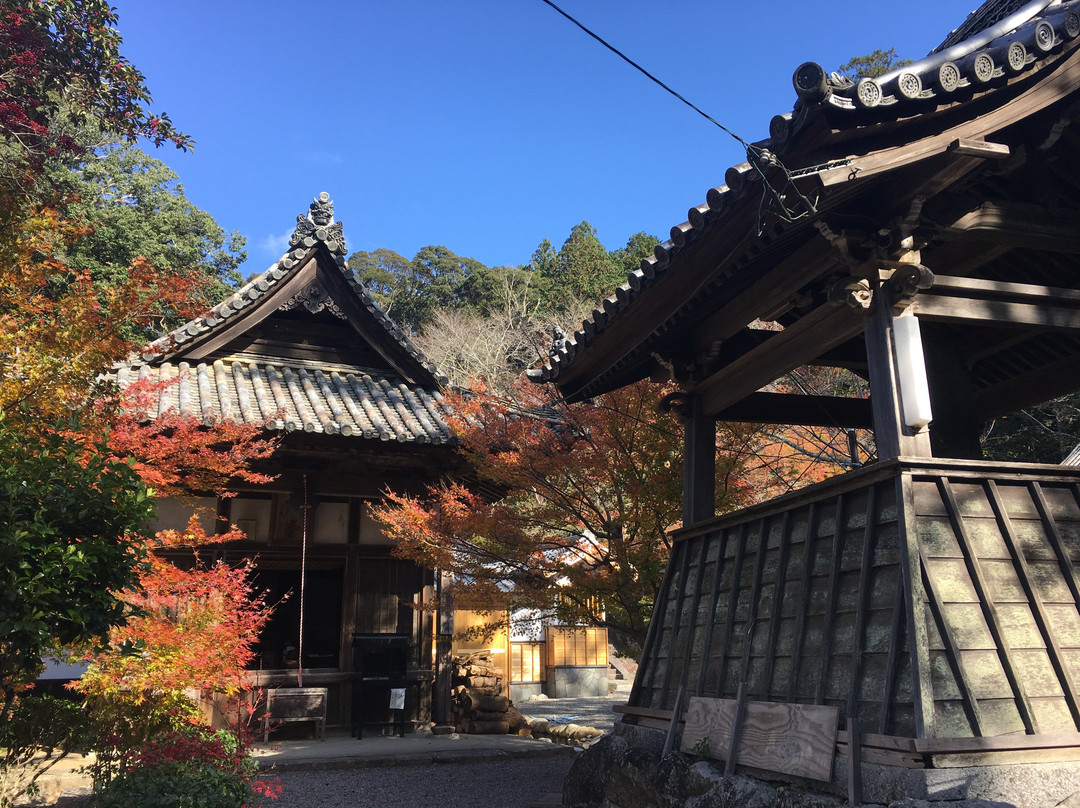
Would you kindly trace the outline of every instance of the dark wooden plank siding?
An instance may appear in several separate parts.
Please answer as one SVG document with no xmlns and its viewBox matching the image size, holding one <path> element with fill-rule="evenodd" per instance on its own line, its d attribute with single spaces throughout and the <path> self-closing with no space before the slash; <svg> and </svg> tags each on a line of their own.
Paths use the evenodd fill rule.
<svg viewBox="0 0 1080 808">
<path fill-rule="evenodd" d="M 1076 551 L 1076 539 L 1065 544 L 1059 524 L 1076 537 L 1080 514 L 1071 486 L 1012 478 L 954 481 L 944 474 L 915 480 L 919 537 L 925 565 L 928 596 L 939 604 L 932 612 L 931 651 L 936 734 L 940 737 L 1018 733 L 1041 734 L 1076 730 L 1080 725 L 1076 673 L 1069 654 L 1076 649 L 1077 601 L 1065 559 Z M 956 654 L 950 665 L 941 664 L 940 654 L 949 654 L 950 637 Z M 954 702 L 972 700 L 960 711 Z"/>
<path fill-rule="evenodd" d="M 357 590 L 355 632 L 363 634 L 385 633 L 406 635 L 410 637 L 408 664 L 411 668 L 431 669 L 430 654 L 423 661 L 421 657 L 425 643 L 416 620 L 417 612 L 416 606 L 420 605 L 424 589 L 424 571 L 412 562 L 395 559 L 373 558 L 360 558 L 357 565 Z"/>
<path fill-rule="evenodd" d="M 913 698 L 906 649 L 902 600 L 897 600 L 900 548 L 894 481 L 891 477 L 878 483 L 871 497 L 865 489 L 676 541 L 669 567 L 670 596 L 657 609 L 652 649 L 642 659 L 633 706 L 670 710 L 680 683 L 689 694 L 732 699 L 745 679 L 749 699 L 764 701 L 790 701 L 835 705 L 843 711 L 855 704 L 869 732 L 911 728 L 912 705 L 885 710 L 886 727 L 882 728 L 882 696 L 887 690 L 897 698 Z M 861 671 L 858 687 L 852 684 L 852 669 Z"/>
<path fill-rule="evenodd" d="M 1041 473 L 959 461 L 899 461 L 890 469 L 849 476 L 863 484 L 827 483 L 785 499 L 780 506 L 762 506 L 677 533 L 665 586 L 630 704 L 633 708 L 672 709 L 679 686 L 689 695 L 734 699 L 744 680 L 750 700 L 836 705 L 844 722 L 853 714 L 864 733 L 910 737 L 963 738 L 1019 733 L 1040 735 L 1077 732 L 1080 720 L 1080 471 Z"/>
</svg>

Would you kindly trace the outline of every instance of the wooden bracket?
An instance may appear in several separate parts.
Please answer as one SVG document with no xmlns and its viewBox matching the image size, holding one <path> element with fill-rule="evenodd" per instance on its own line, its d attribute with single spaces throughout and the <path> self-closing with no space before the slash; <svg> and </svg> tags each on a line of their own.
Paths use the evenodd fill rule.
<svg viewBox="0 0 1080 808">
<path fill-rule="evenodd" d="M 873 292 L 867 279 L 849 275 L 837 280 L 830 285 L 827 292 L 827 297 L 830 303 L 837 305 L 846 304 L 852 308 L 858 310 L 869 311 L 873 301 Z"/>
<path fill-rule="evenodd" d="M 904 263 L 895 268 L 889 278 L 883 285 L 882 290 L 887 300 L 895 312 L 901 312 L 909 308 L 919 292 L 931 288 L 934 282 L 934 274 L 927 268 L 920 264 L 912 264 Z"/>
<path fill-rule="evenodd" d="M 961 138 L 952 142 L 948 148 L 948 152 L 967 156 L 996 159 L 1003 159 L 1010 156 L 1011 152 L 1009 145 L 989 142 L 979 139 Z"/>
</svg>

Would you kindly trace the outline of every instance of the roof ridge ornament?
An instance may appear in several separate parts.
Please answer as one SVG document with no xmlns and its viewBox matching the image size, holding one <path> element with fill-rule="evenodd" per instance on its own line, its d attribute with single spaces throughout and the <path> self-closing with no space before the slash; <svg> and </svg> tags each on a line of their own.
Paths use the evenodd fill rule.
<svg viewBox="0 0 1080 808">
<path fill-rule="evenodd" d="M 309 248 L 315 246 L 317 241 L 322 241 L 332 253 L 345 255 L 346 249 L 342 223 L 334 221 L 333 203 L 328 193 L 324 191 L 314 198 L 307 213 L 298 215 L 296 228 L 288 241 L 291 247 L 301 246 Z"/>
</svg>

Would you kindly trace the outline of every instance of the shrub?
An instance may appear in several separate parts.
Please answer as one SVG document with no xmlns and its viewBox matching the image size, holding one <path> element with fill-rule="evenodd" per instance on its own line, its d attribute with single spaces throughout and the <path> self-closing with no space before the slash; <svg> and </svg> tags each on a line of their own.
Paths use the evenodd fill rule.
<svg viewBox="0 0 1080 808">
<path fill-rule="evenodd" d="M 195 704 L 180 692 L 141 694 L 138 699 L 127 693 L 100 694 L 85 699 L 90 735 L 89 745 L 95 753 L 95 762 L 86 767 L 96 791 L 107 785 L 122 771 L 122 766 L 154 738 L 176 731 L 182 731 L 201 719 Z"/>
<path fill-rule="evenodd" d="M 162 734 L 147 741 L 138 752 L 125 755 L 120 763 L 120 773 L 98 791 L 93 804 L 97 808 L 126 808 L 137 805 L 141 808 L 239 808 L 255 805 L 256 796 L 275 797 L 281 790 L 275 785 L 254 780 L 257 768 L 240 738 L 232 732 L 189 725 Z"/>
</svg>

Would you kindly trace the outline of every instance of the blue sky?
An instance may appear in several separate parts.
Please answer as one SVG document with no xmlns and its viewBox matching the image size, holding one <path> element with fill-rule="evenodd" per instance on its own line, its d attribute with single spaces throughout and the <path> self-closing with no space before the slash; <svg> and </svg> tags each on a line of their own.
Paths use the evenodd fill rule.
<svg viewBox="0 0 1080 808">
<path fill-rule="evenodd" d="M 320 190 L 331 193 L 351 251 L 388 247 L 409 258 L 426 244 L 439 244 L 493 266 L 524 264 L 544 237 L 559 246 L 576 223 L 587 219 L 610 250 L 622 246 L 630 235 L 643 230 L 663 239 L 743 155 L 736 142 L 598 44 L 540 0 L 336 0 L 307 4 L 274 0 L 116 0 L 124 53 L 146 76 L 155 104 L 198 143 L 188 155 L 167 146 L 152 152 L 176 170 L 189 198 L 228 230 L 239 230 L 249 241 L 245 274 L 264 270 L 282 253 L 297 216 Z M 854 0 L 744 2 L 726 0 L 555 0 L 562 8 L 749 142 L 766 137 L 770 118 L 793 107 L 792 73 L 802 61 L 817 61 L 830 71 L 852 56 L 894 46 L 901 57 L 920 58 L 977 7 L 977 0 L 910 0 L 902 5 Z"/>
</svg>

